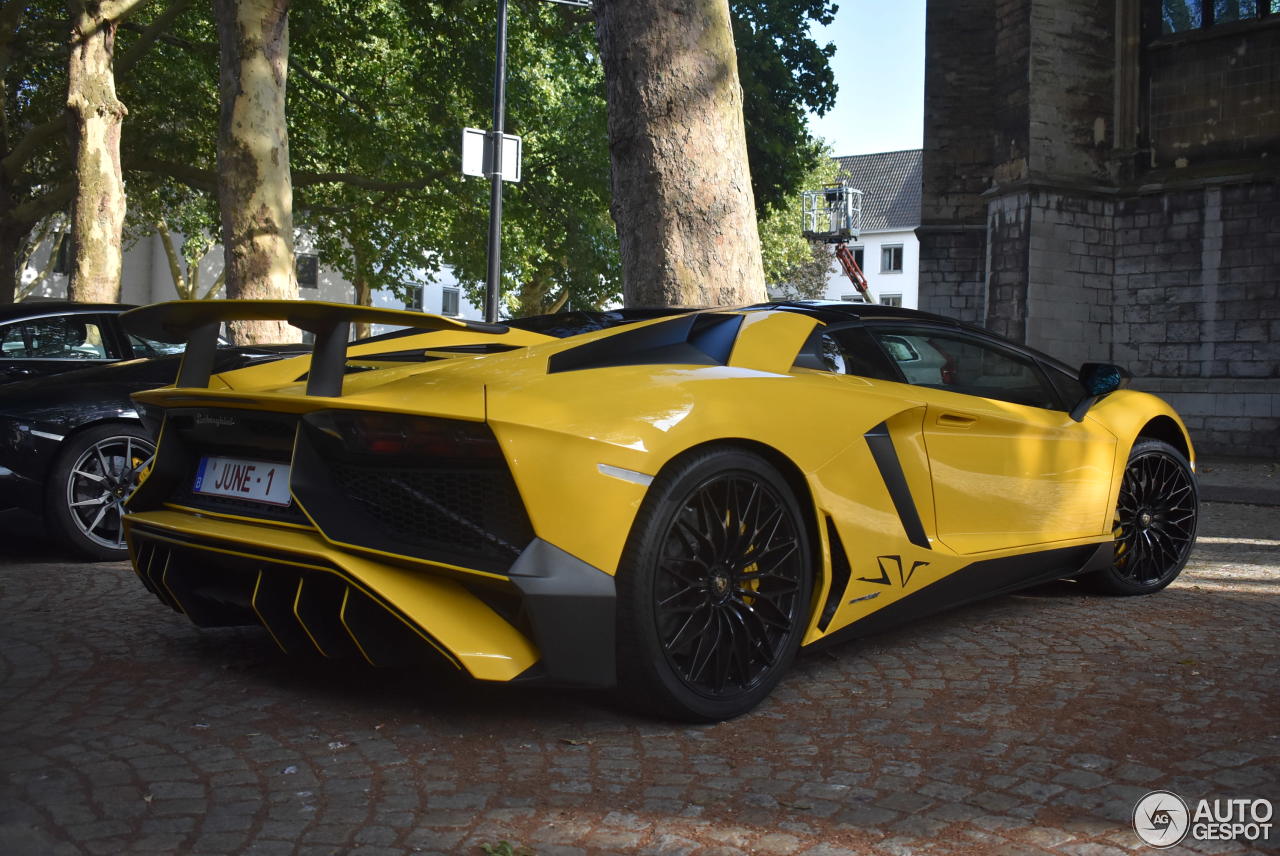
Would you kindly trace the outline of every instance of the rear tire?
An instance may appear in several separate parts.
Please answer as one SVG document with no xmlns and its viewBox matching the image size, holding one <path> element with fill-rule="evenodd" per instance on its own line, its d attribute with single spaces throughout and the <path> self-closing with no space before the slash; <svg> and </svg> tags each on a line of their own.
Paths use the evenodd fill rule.
<svg viewBox="0 0 1280 856">
<path fill-rule="evenodd" d="M 93 561 L 118 561 L 129 557 L 121 520 L 124 502 L 136 487 L 139 473 L 155 453 L 154 443 L 139 426 L 126 423 L 112 423 L 92 427 L 72 436 L 66 443 L 52 468 L 46 487 L 46 518 L 52 533 L 77 553 Z"/>
<path fill-rule="evenodd" d="M 618 671 L 620 692 L 632 705 L 678 719 L 701 722 L 726 720 L 747 712 L 767 696 L 790 667 L 808 624 L 812 583 L 810 547 L 800 507 L 783 477 L 761 457 L 735 449 L 714 449 L 678 461 L 654 481 L 638 515 L 618 573 Z"/>
<path fill-rule="evenodd" d="M 1195 539 L 1198 516 L 1198 492 L 1195 475 L 1185 457 L 1171 445 L 1158 440 L 1140 439 L 1131 450 L 1122 483 L 1114 520 L 1115 558 L 1111 568 L 1081 577 L 1081 582 L 1100 593 L 1125 596 L 1153 593 L 1169 585 L 1179 574 L 1187 562 Z"/>
</svg>

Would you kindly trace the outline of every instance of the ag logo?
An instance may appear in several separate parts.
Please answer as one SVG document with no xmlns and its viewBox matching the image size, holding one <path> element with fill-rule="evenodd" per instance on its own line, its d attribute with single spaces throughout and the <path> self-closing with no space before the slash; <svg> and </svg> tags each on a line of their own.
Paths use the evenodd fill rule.
<svg viewBox="0 0 1280 856">
<path fill-rule="evenodd" d="M 1172 792 L 1160 790 L 1149 793 L 1138 801 L 1134 809 L 1132 821 L 1135 832 L 1147 844 L 1156 848 L 1168 848 L 1181 842 L 1187 834 L 1190 824 L 1190 815 L 1186 802 Z"/>
</svg>

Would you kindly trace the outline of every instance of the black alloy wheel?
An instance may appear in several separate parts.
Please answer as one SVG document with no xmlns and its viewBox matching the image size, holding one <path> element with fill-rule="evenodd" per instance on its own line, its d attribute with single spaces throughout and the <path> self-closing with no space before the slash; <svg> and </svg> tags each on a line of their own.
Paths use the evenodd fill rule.
<svg viewBox="0 0 1280 856">
<path fill-rule="evenodd" d="M 1175 579 L 1187 562 L 1195 539 L 1198 515 L 1198 492 L 1194 474 L 1185 458 L 1169 444 L 1155 440 L 1140 440 L 1131 451 L 1122 482 L 1113 527 L 1115 554 L 1112 568 L 1091 576 L 1090 582 L 1105 593 L 1126 595 L 1151 593 L 1165 587 Z"/>
<path fill-rule="evenodd" d="M 766 696 L 789 667 L 805 631 L 810 608 L 811 566 L 808 540 L 798 504 L 786 482 L 765 460 L 738 450 L 717 450 L 685 460 L 655 481 L 639 517 L 627 552 L 632 555 L 619 573 L 619 674 L 623 691 L 646 706 L 677 718 L 713 722 L 747 712 Z"/>
</svg>

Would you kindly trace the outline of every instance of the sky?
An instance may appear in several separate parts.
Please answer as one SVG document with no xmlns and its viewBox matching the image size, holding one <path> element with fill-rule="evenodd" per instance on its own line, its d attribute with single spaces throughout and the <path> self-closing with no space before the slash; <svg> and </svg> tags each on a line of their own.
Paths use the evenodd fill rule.
<svg viewBox="0 0 1280 856">
<path fill-rule="evenodd" d="M 829 27 L 813 27 L 812 33 L 818 44 L 835 43 L 837 50 L 831 62 L 839 90 L 835 107 L 822 118 L 810 114 L 810 132 L 827 140 L 835 157 L 922 147 L 925 10 L 925 0 L 838 0 L 839 10 Z"/>
</svg>

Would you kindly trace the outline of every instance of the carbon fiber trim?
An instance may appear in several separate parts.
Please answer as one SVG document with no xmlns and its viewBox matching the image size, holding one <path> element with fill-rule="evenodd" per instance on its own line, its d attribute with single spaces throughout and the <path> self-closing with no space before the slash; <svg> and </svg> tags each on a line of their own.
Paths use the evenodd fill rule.
<svg viewBox="0 0 1280 856">
<path fill-rule="evenodd" d="M 886 423 L 882 422 L 864 435 L 882 478 L 888 490 L 908 539 L 911 543 L 924 549 L 932 549 L 904 474 Z"/>
</svg>

